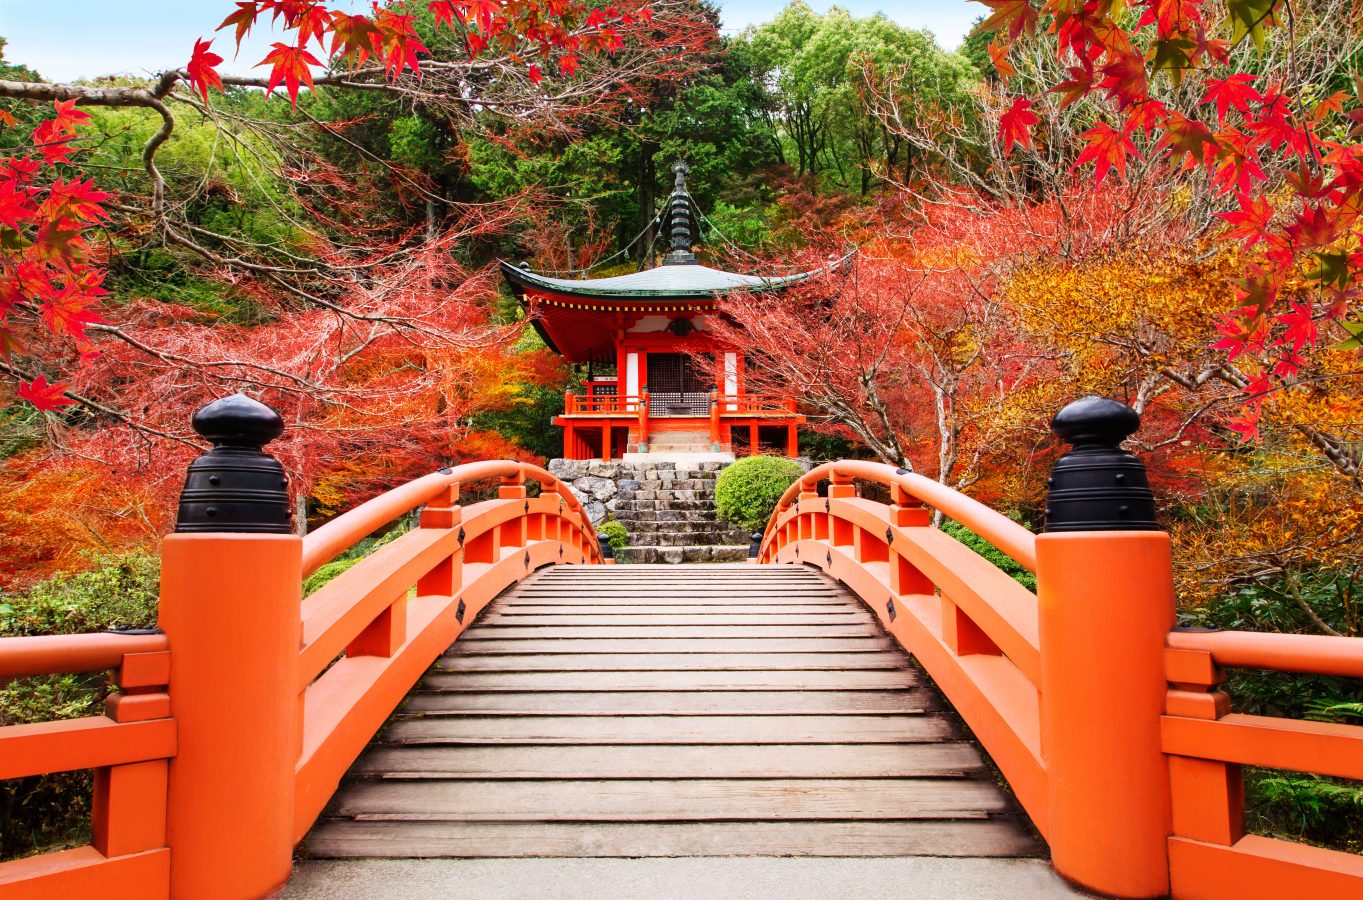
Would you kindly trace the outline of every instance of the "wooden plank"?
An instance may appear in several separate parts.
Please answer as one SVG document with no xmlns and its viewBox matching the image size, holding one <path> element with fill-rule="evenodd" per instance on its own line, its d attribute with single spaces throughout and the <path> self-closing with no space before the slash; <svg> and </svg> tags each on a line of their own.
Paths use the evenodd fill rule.
<svg viewBox="0 0 1363 900">
<path fill-rule="evenodd" d="M 838 602 L 854 605 L 860 604 L 845 593 L 821 588 L 719 587 L 711 589 L 680 587 L 660 584 L 656 586 L 642 586 L 626 588 L 588 588 L 556 589 L 552 588 L 514 589 L 503 595 L 502 599 L 509 603 L 518 603 L 530 600 L 537 602 L 572 602 L 579 598 L 597 598 L 614 602 L 650 603 L 660 598 L 678 597 L 695 598 L 699 600 L 722 601 L 727 598 L 737 597 L 753 603 L 779 603 L 790 597 L 813 598 L 827 602 Z"/>
<path fill-rule="evenodd" d="M 816 604 L 748 605 L 733 603 L 721 605 L 657 604 L 653 605 L 605 606 L 588 603 L 574 606 L 505 605 L 492 612 L 490 618 L 580 615 L 609 616 L 738 615 L 780 616 L 793 615 L 808 615 L 828 617 L 855 617 L 859 620 L 870 621 L 869 611 L 841 604 L 823 605 Z"/>
<path fill-rule="evenodd" d="M 893 670 L 864 670 L 835 672 L 805 671 L 768 672 L 754 671 L 607 672 L 597 673 L 530 672 L 522 673 L 452 673 L 428 675 L 421 684 L 424 689 L 447 691 L 657 691 L 680 690 L 686 691 L 751 689 L 758 690 L 870 690 L 917 687 L 921 680 L 912 669 Z"/>
<path fill-rule="evenodd" d="M 495 613 L 484 622 L 489 625 L 632 625 L 662 627 L 715 624 L 740 625 L 834 625 L 869 624 L 872 620 L 866 614 L 837 612 L 822 614 L 710 614 L 594 614 L 518 616 Z"/>
<path fill-rule="evenodd" d="M 828 717 L 803 715 L 646 717 L 570 716 L 397 718 L 381 736 L 382 741 L 393 743 L 491 744 L 630 744 L 873 743 L 932 742 L 957 739 L 959 733 L 944 717 L 907 714 L 879 716 L 855 715 Z"/>
<path fill-rule="evenodd" d="M 643 652 L 652 653 L 743 653 L 759 655 L 771 653 L 828 653 L 892 651 L 896 647 L 888 638 L 868 635 L 861 637 L 824 638 L 812 637 L 731 639 L 721 638 L 701 640 L 676 638 L 602 639 L 585 638 L 459 640 L 449 651 L 450 655 L 515 654 L 531 653 L 558 654 Z"/>
<path fill-rule="evenodd" d="M 463 824 L 440 822 L 323 821 L 310 835 L 304 849 L 306 856 L 321 858 L 402 857 L 411 858 L 446 857 L 487 858 L 510 857 L 791 856 L 880 857 L 927 856 L 960 857 L 1029 857 L 1045 855 L 1042 846 L 1023 829 L 1008 819 L 969 820 L 809 822 L 685 823 L 628 825 L 576 823 Z"/>
<path fill-rule="evenodd" d="M 437 672 L 515 672 L 538 671 L 602 672 L 608 671 L 749 670 L 803 670 L 899 669 L 907 666 L 903 653 L 883 652 L 801 653 L 695 653 L 535 654 L 486 656 L 451 653 L 437 660 L 431 670 Z"/>
<path fill-rule="evenodd" d="M 465 692 L 417 693 L 410 696 L 402 711 L 427 715 L 509 714 L 522 715 L 731 715 L 800 714 L 836 715 L 878 713 L 916 713 L 941 709 L 943 704 L 935 691 L 926 688 L 874 691 L 763 691 L 571 692 L 477 693 Z"/>
<path fill-rule="evenodd" d="M 871 623 L 831 625 L 709 625 L 668 627 L 664 633 L 654 627 L 631 625 L 589 625 L 547 626 L 542 624 L 489 626 L 480 621 L 478 626 L 459 639 L 459 646 L 478 641 L 529 638 L 610 638 L 614 639 L 669 638 L 702 640 L 716 638 L 783 638 L 850 637 L 883 636 L 882 632 Z"/>
<path fill-rule="evenodd" d="M 959 777 L 980 772 L 984 766 L 978 752 L 965 741 L 923 744 L 873 744 L 678 746 L 640 745 L 613 746 L 608 750 L 595 746 L 517 746 L 495 747 L 396 746 L 378 745 L 366 752 L 351 770 L 353 775 L 399 779 L 438 778 L 465 779 L 610 778 L 686 779 L 695 778 L 826 778 Z"/>
<path fill-rule="evenodd" d="M 700 608 L 704 609 L 733 607 L 740 610 L 773 608 L 783 609 L 794 605 L 815 610 L 840 609 L 847 611 L 857 611 L 865 607 L 861 604 L 849 604 L 840 598 L 821 597 L 812 595 L 748 596 L 733 593 L 708 596 L 685 594 L 656 594 L 642 601 L 637 594 L 611 596 L 589 593 L 559 597 L 554 599 L 539 596 L 508 598 L 497 608 L 501 611 L 548 610 L 573 609 L 588 607 L 610 612 L 632 610 L 651 611 L 656 607 L 666 610 L 672 607 Z"/>
<path fill-rule="evenodd" d="M 641 822 L 776 819 L 897 819 L 981 818 L 1008 809 L 1004 797 L 991 782 L 957 779 L 696 779 L 692 780 L 426 781 L 360 782 L 342 793 L 329 811 L 332 815 L 406 820 L 505 821 L 622 821 Z"/>
</svg>

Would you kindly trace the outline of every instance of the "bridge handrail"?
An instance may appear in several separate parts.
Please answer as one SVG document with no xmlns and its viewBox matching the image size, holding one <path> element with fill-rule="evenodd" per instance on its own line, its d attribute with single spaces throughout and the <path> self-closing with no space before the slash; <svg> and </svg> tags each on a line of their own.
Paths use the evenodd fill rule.
<svg viewBox="0 0 1363 900">
<path fill-rule="evenodd" d="M 303 574 L 305 578 L 370 534 L 399 517 L 427 503 L 449 489 L 492 479 L 522 476 L 528 480 L 539 482 L 544 489 L 557 493 L 573 511 L 581 511 L 581 503 L 572 492 L 561 486 L 556 476 L 537 466 L 517 461 L 486 461 L 465 464 L 422 477 L 384 493 L 346 512 L 304 537 Z"/>
<path fill-rule="evenodd" d="M 1169 845 L 1172 886 L 1176 895 L 1281 896 L 1288 886 L 1301 895 L 1355 896 L 1363 890 L 1363 859 L 1353 854 L 1245 832 L 1245 802 L 1241 766 L 1251 766 L 1358 780 L 1363 778 L 1363 725 L 1231 713 L 1231 697 L 1224 691 L 1225 668 L 1248 668 L 1349 677 L 1363 676 L 1363 638 L 1231 631 L 1174 630 L 1168 636 L 1165 664 L 1168 689 L 1160 728 L 1161 748 L 1168 760 L 1173 827 Z"/>
<path fill-rule="evenodd" d="M 43 675 L 92 672 L 119 668 L 127 654 L 159 652 L 167 649 L 167 638 L 162 634 L 123 634 L 110 632 L 106 633 L 7 637 L 0 639 L 0 679 Z"/>
<path fill-rule="evenodd" d="M 105 701 L 105 714 L 0 727 L 0 780 L 91 769 L 96 773 L 91 815 L 91 841 L 86 846 L 0 862 L 0 895 L 16 890 L 18 896 L 157 896 L 159 886 L 167 884 L 171 852 L 165 847 L 166 783 L 169 759 L 177 755 L 177 721 L 172 717 L 167 687 L 170 666 L 167 637 L 161 634 L 88 634 L 0 638 L 0 679 L 113 670 L 115 690 Z"/>
<path fill-rule="evenodd" d="M 849 478 L 870 481 L 889 487 L 898 487 L 917 500 L 940 511 L 946 516 L 972 530 L 1032 573 L 1036 571 L 1036 534 L 985 505 L 937 481 L 881 463 L 845 460 L 823 464 L 812 469 L 788 488 L 776 506 L 778 514 L 791 506 L 800 493 L 813 491 L 818 482 L 838 478 Z M 769 538 L 775 520 L 774 516 L 764 537 Z"/>
<path fill-rule="evenodd" d="M 1012 521 L 936 482 L 874 462 L 841 461 L 816 467 L 795 482 L 778 503 L 759 548 L 758 562 L 811 563 L 842 581 L 867 604 L 890 633 L 923 664 L 990 753 L 1044 836 L 1047 830 L 1045 768 L 1043 764 L 1039 694 L 1042 678 L 1037 597 L 975 551 L 931 525 L 927 503 L 990 539 L 1006 545 L 1017 560 L 1035 570 L 1035 536 Z M 891 504 L 856 497 L 855 478 L 891 487 Z M 832 480 L 826 499 L 814 494 L 818 482 Z"/>
<path fill-rule="evenodd" d="M 1175 630 L 1169 634 L 1168 646 L 1175 649 L 1208 652 L 1217 666 L 1232 668 L 1248 668 L 1343 677 L 1363 677 L 1363 639 L 1349 637 L 1234 631 L 1199 631 Z"/>
</svg>

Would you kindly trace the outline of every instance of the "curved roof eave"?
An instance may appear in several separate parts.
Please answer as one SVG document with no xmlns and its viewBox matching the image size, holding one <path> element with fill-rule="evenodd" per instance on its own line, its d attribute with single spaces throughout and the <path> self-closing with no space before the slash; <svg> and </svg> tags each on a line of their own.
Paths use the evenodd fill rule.
<svg viewBox="0 0 1363 900">
<path fill-rule="evenodd" d="M 513 285 L 520 288 L 533 288 L 560 294 L 598 298 L 666 298 L 689 299 L 705 298 L 737 290 L 767 291 L 784 289 L 809 280 L 827 271 L 844 267 L 857 252 L 853 251 L 828 266 L 788 276 L 766 277 L 744 275 L 692 264 L 661 266 L 627 275 L 590 279 L 569 279 L 549 277 L 512 264 L 504 260 L 498 260 L 502 272 Z"/>
</svg>

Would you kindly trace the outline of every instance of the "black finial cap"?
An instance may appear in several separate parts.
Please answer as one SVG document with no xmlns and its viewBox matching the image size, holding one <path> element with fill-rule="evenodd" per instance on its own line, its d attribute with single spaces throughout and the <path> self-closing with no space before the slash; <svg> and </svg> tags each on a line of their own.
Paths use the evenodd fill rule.
<svg viewBox="0 0 1363 900">
<path fill-rule="evenodd" d="M 1117 447 L 1139 429 L 1141 422 L 1139 414 L 1126 405 L 1110 399 L 1091 395 L 1066 405 L 1052 420 L 1051 429 L 1057 436 L 1076 447 L 1095 445 Z"/>
<path fill-rule="evenodd" d="M 262 451 L 264 446 L 284 433 L 284 421 L 273 409 L 240 393 L 211 403 L 196 412 L 191 422 L 196 431 L 215 446 L 190 464 L 181 494 L 175 532 L 180 533 L 292 533 L 292 512 L 287 479 L 279 462 Z"/>
<path fill-rule="evenodd" d="M 1045 532 L 1162 530 L 1156 516 L 1154 496 L 1150 488 L 1145 467 L 1135 455 L 1120 448 L 1121 443 L 1139 429 L 1140 416 L 1122 403 L 1090 395 L 1068 405 L 1055 416 L 1051 424 L 1054 433 L 1072 445 L 1072 449 L 1057 460 L 1050 479 L 1045 512 Z"/>
<path fill-rule="evenodd" d="M 749 559 L 756 559 L 760 554 L 761 546 L 764 533 L 755 531 L 750 534 L 750 545 L 748 555 Z"/>
<path fill-rule="evenodd" d="M 603 559 L 614 559 L 614 552 L 610 543 L 606 541 L 601 541 L 600 544 L 601 555 Z"/>
<path fill-rule="evenodd" d="M 210 403 L 196 412 L 192 419 L 192 426 L 196 432 L 217 446 L 244 447 L 259 450 L 282 434 L 284 430 L 283 420 L 272 408 L 240 393 Z"/>
</svg>

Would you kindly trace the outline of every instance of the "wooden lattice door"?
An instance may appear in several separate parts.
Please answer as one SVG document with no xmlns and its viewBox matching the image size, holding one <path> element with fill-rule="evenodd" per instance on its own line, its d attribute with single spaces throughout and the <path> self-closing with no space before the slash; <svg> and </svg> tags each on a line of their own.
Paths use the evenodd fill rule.
<svg viewBox="0 0 1363 900">
<path fill-rule="evenodd" d="M 648 385 L 650 393 L 650 416 L 704 416 L 709 414 L 710 395 L 714 385 L 708 366 L 690 354 L 674 353 L 661 353 L 648 355 Z"/>
</svg>

